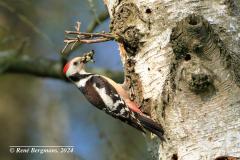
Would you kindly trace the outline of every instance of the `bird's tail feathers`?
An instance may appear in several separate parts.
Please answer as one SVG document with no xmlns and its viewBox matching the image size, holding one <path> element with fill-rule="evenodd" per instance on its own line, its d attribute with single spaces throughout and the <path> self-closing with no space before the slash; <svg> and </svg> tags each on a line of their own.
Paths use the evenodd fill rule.
<svg viewBox="0 0 240 160">
<path fill-rule="evenodd" d="M 143 115 L 140 115 L 139 113 L 138 118 L 143 127 L 147 130 L 153 133 L 158 136 L 161 140 L 164 140 L 163 136 L 164 132 L 164 131 L 161 125 L 158 124 L 151 119 Z"/>
</svg>

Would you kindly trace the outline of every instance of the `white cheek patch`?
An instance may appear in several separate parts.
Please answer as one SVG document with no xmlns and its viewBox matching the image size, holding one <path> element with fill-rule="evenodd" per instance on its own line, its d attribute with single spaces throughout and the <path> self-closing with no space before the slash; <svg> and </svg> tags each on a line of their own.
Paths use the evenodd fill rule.
<svg viewBox="0 0 240 160">
<path fill-rule="evenodd" d="M 73 66 L 70 66 L 67 71 L 66 74 L 67 78 L 68 77 L 74 74 L 75 72 L 76 74 L 76 68 L 75 70 Z"/>
<path fill-rule="evenodd" d="M 76 81 L 76 85 L 80 88 L 81 87 L 85 87 L 86 86 L 86 82 L 93 76 L 89 76 L 85 78 L 84 78 L 77 82 Z"/>
<path fill-rule="evenodd" d="M 104 103 L 109 109 L 113 110 L 114 105 L 113 102 L 112 98 L 108 95 L 107 96 L 105 88 L 100 88 L 96 87 L 96 84 L 93 85 L 93 86 L 98 93 L 99 93 L 99 95 L 102 99 Z"/>
</svg>

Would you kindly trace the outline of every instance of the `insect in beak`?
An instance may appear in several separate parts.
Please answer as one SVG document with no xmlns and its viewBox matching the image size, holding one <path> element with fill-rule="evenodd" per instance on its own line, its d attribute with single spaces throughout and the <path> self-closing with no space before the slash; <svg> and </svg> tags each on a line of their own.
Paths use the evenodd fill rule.
<svg viewBox="0 0 240 160">
<path fill-rule="evenodd" d="M 94 63 L 96 62 L 93 60 L 94 52 L 94 50 L 91 51 L 83 55 L 82 60 L 83 63 L 88 63 L 90 61 Z"/>
</svg>

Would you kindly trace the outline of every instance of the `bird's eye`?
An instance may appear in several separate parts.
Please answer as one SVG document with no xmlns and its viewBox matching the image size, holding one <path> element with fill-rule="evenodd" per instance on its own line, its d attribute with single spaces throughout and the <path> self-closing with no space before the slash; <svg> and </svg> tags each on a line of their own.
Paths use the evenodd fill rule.
<svg viewBox="0 0 240 160">
<path fill-rule="evenodd" d="M 74 62 L 73 64 L 75 67 L 78 63 L 79 62 Z"/>
</svg>

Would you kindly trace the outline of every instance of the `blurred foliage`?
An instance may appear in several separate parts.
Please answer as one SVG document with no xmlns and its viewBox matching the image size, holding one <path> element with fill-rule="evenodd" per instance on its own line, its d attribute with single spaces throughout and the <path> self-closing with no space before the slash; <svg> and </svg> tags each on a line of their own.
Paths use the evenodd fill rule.
<svg viewBox="0 0 240 160">
<path fill-rule="evenodd" d="M 146 149 L 146 145 L 143 136 L 139 132 L 116 120 L 91 106 L 77 89 L 71 85 L 62 81 L 47 79 L 40 79 L 25 75 L 14 75 L 2 74 L 0 77 L 0 117 L 1 121 L 0 140 L 0 159 L 8 160 L 13 159 L 46 159 L 50 160 L 69 159 L 83 159 L 90 160 L 94 159 L 103 160 L 144 160 L 149 158 Z M 82 24 L 82 31 L 86 30 L 90 22 L 99 14 L 106 10 L 101 0 L 60 0 L 43 0 L 39 1 L 31 0 L 0 0 L 0 51 L 7 51 L 17 49 L 23 40 L 27 40 L 28 44 L 25 50 L 28 53 L 55 59 L 60 59 L 59 52 L 63 48 L 64 30 L 73 26 L 77 20 L 81 20 Z M 78 52 L 83 52 L 92 49 L 97 50 L 97 64 L 90 67 L 101 67 L 120 68 L 121 64 L 117 49 L 117 45 L 111 42 L 97 45 L 83 45 Z M 75 150 L 73 154 L 9 154 L 9 145 L 72 145 L 76 146 Z M 104 22 L 95 30 L 108 30 L 108 23 Z"/>
</svg>

